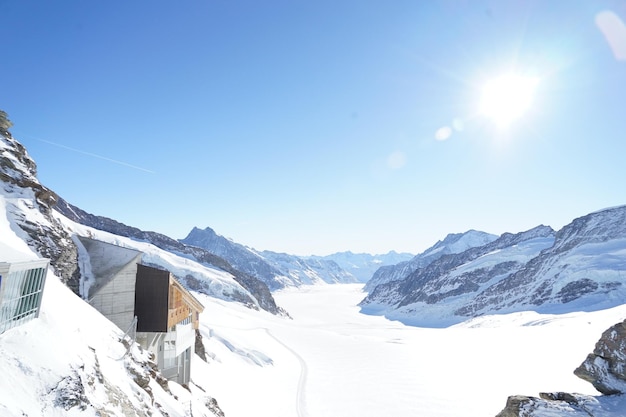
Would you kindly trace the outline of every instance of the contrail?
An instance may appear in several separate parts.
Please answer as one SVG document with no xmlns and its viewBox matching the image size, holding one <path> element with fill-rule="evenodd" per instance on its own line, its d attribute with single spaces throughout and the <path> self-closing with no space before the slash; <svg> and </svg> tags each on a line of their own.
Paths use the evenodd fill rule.
<svg viewBox="0 0 626 417">
<path fill-rule="evenodd" d="M 39 141 L 64 149 L 79 153 L 85 155 L 100 159 L 120 165 L 124 166 L 152 174 L 156 174 L 156 172 L 151 170 L 147 169 L 134 165 L 118 160 L 110 158 L 104 156 L 81 150 L 47 140 L 37 138 L 33 138 Z"/>
</svg>

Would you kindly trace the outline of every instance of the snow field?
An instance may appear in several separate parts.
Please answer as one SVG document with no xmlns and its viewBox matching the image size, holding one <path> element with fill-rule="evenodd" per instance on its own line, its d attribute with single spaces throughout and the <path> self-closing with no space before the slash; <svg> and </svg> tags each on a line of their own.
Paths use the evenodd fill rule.
<svg viewBox="0 0 626 417">
<path fill-rule="evenodd" d="M 590 313 L 574 313 L 562 316 L 537 314 L 531 312 L 479 318 L 446 329 L 434 329 L 411 327 L 380 317 L 360 314 L 356 305 L 365 295 L 361 290 L 363 284 L 318 285 L 280 291 L 274 294 L 278 304 L 288 310 L 294 320 L 277 317 L 206 297 L 201 300 L 206 307 L 200 322 L 207 350 L 215 355 L 198 375 L 195 368 L 191 378 L 216 398 L 228 417 L 297 416 L 377 417 L 382 416 L 495 416 L 504 406 L 508 395 L 537 395 L 541 391 L 565 391 L 597 395 L 592 386 L 573 375 L 573 371 L 591 351 L 604 330 L 626 317 L 626 306 Z"/>
</svg>

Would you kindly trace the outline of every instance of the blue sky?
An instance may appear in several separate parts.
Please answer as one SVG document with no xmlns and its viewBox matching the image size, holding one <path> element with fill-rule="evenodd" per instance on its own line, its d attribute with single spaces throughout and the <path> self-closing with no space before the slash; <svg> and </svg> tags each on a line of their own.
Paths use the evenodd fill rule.
<svg viewBox="0 0 626 417">
<path fill-rule="evenodd" d="M 38 164 L 40 181 L 70 202 L 91 213 L 110 217 L 136 227 L 183 239 L 193 226 L 206 227 L 251 247 L 303 255 L 344 251 L 382 253 L 391 250 L 419 253 L 449 233 L 477 229 L 493 233 L 518 232 L 544 223 L 558 229 L 574 218 L 605 207 L 626 204 L 626 62 L 616 54 L 596 22 L 601 11 L 626 21 L 626 1 L 273 1 L 174 1 L 127 2 L 41 1 L 0 2 L 2 49 L 0 109 L 5 110 L 15 125 L 12 130 Z M 482 86 L 489 80 L 511 71 L 535 76 L 539 82 L 529 111 L 504 130 L 478 112 Z"/>
</svg>

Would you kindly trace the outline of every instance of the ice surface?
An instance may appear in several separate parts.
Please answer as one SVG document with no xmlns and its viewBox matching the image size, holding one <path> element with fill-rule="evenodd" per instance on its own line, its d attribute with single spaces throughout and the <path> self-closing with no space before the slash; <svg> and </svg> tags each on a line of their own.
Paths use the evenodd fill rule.
<svg viewBox="0 0 626 417">
<path fill-rule="evenodd" d="M 590 313 L 573 313 L 565 315 L 542 315 L 532 312 L 483 317 L 446 329 L 430 329 L 411 327 L 381 317 L 361 315 L 356 305 L 363 297 L 360 284 L 340 284 L 287 289 L 275 294 L 278 304 L 290 311 L 293 319 L 278 318 L 263 312 L 253 312 L 242 307 L 200 296 L 206 308 L 201 321 L 207 348 L 214 356 L 206 367 L 206 373 L 192 377 L 216 397 L 228 417 L 256 416 L 307 416 L 378 417 L 382 415 L 411 416 L 494 416 L 503 408 L 509 395 L 537 395 L 541 391 L 566 391 L 594 395 L 598 394 L 591 385 L 573 375 L 573 371 L 592 350 L 603 331 L 626 316 L 626 306 Z"/>
</svg>

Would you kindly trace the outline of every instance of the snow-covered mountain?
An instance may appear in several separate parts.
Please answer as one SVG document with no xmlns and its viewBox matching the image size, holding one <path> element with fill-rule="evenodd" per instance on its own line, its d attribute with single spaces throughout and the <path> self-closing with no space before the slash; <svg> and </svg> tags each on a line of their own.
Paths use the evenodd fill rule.
<svg viewBox="0 0 626 417">
<path fill-rule="evenodd" d="M 417 269 L 422 268 L 440 257 L 444 255 L 460 253 L 470 248 L 482 246 L 497 239 L 496 235 L 474 230 L 470 230 L 464 233 L 449 234 L 443 239 L 422 253 L 415 256 L 409 260 L 386 266 L 382 266 L 377 269 L 365 287 L 365 291 L 371 291 L 377 286 L 387 282 L 401 280 L 408 276 Z"/>
<path fill-rule="evenodd" d="M 341 268 L 334 261 L 325 259 L 308 259 L 286 254 L 267 251 L 259 252 L 219 235 L 212 229 L 208 227 L 204 229 L 193 228 L 186 238 L 180 241 L 184 244 L 201 248 L 206 250 L 225 259 L 237 269 L 257 278 L 267 284 L 270 289 L 274 290 L 289 286 L 296 286 L 321 282 L 332 283 L 349 283 L 357 281 L 355 277 Z"/>
<path fill-rule="evenodd" d="M 127 337 L 112 323 L 79 297 L 85 277 L 79 266 L 80 249 L 74 240 L 78 235 L 94 237 L 112 243 L 145 251 L 145 262 L 170 268 L 173 273 L 183 277 L 191 277 L 204 284 L 203 290 L 214 297 L 229 300 L 244 298 L 254 305 L 256 299 L 229 274 L 159 249 L 148 243 L 135 241 L 75 223 L 52 209 L 59 200 L 56 194 L 39 183 L 36 176 L 36 166 L 23 147 L 7 131 L 0 131 L 0 261 L 17 261 L 45 257 L 51 259 L 39 318 L 7 331 L 0 336 L 0 370 L 3 376 L 0 380 L 0 414 L 4 417 L 43 416 L 138 416 L 184 417 L 193 406 L 193 414 L 200 416 L 224 416 L 217 404 L 202 387 L 192 383 L 186 388 L 163 378 L 150 355 Z M 198 373 L 207 364 L 201 361 L 194 367 Z"/>
<path fill-rule="evenodd" d="M 410 260 L 414 255 L 407 253 L 400 253 L 393 251 L 383 254 L 374 255 L 365 253 L 354 253 L 347 251 L 324 256 L 310 256 L 305 259 L 318 259 L 334 261 L 345 271 L 353 275 L 358 281 L 364 283 L 369 281 L 377 270 L 385 266 L 398 264 Z"/>
<path fill-rule="evenodd" d="M 591 311 L 623 304 L 626 299 L 626 205 L 598 211 L 576 219 L 557 232 L 554 244 L 532 259 L 521 269 L 478 296 L 471 305 L 459 312 L 464 315 L 471 314 L 496 305 L 499 310 L 515 305 L 519 308 L 532 309 L 539 311 L 564 312 L 576 309 Z"/>
<path fill-rule="evenodd" d="M 402 279 L 381 284 L 375 287 L 361 303 L 364 313 L 381 314 L 415 324 L 440 326 L 462 321 L 479 315 L 528 310 L 559 313 L 578 310 L 590 311 L 620 305 L 626 301 L 626 288 L 623 284 L 626 271 L 626 206 L 603 210 L 577 219 L 556 233 L 550 227 L 542 226 L 515 235 L 506 233 L 493 242 L 458 253 L 445 255 L 415 270 Z"/>
<path fill-rule="evenodd" d="M 167 236 L 155 232 L 145 231 L 126 225 L 109 218 L 88 213 L 72 205 L 61 198 L 57 198 L 58 202 L 54 207 L 55 211 L 76 223 L 116 235 L 130 238 L 131 245 L 135 245 L 135 242 L 147 242 L 162 250 L 163 254 L 171 253 L 178 254 L 196 261 L 212 270 L 222 271 L 233 278 L 246 291 L 228 290 L 224 293 L 236 300 L 242 302 L 250 306 L 262 308 L 274 314 L 280 314 L 284 313 L 276 304 L 267 286 L 256 278 L 235 268 L 224 259 L 204 249 L 186 245 Z M 211 278 L 205 276 L 201 273 L 190 273 L 182 269 L 176 276 L 190 288 L 211 295 L 215 293 Z M 163 256 L 157 256 L 153 264 L 158 265 Z M 164 268 L 172 270 L 172 265 L 159 265 Z"/>
<path fill-rule="evenodd" d="M 313 284 L 322 282 L 329 283 L 353 283 L 357 281 L 353 275 L 343 269 L 335 262 L 331 260 L 305 258 L 283 253 L 278 253 L 270 251 L 264 251 L 260 253 L 266 261 L 280 271 L 282 275 L 276 278 L 285 286 L 308 284 Z"/>
</svg>

